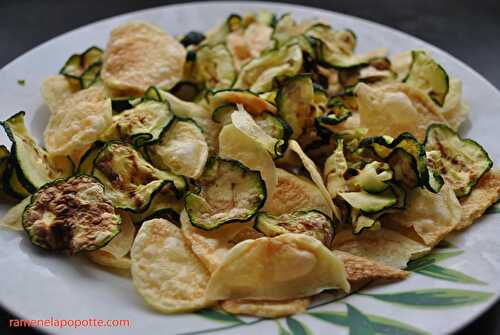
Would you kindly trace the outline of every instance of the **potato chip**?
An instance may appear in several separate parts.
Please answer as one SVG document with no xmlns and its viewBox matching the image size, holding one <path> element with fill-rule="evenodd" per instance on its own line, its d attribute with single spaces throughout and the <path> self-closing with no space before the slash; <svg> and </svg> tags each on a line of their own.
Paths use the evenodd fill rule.
<svg viewBox="0 0 500 335">
<path fill-rule="evenodd" d="M 112 254 L 102 249 L 86 253 L 86 256 L 93 262 L 97 264 L 105 267 L 117 269 L 128 270 L 131 268 L 131 258 L 123 256 L 121 257 L 116 257 Z"/>
<path fill-rule="evenodd" d="M 206 298 L 213 300 L 240 299 L 259 300 L 282 300 L 310 296 L 326 289 L 337 288 L 349 291 L 350 287 L 347 281 L 343 263 L 327 248 L 319 241 L 312 237 L 302 234 L 284 234 L 272 238 L 264 237 L 254 240 L 243 241 L 230 250 L 219 267 L 212 274 L 206 290 Z"/>
<path fill-rule="evenodd" d="M 122 220 L 120 228 L 120 233 L 113 238 L 107 245 L 100 249 L 110 254 L 116 258 L 121 258 L 128 254 L 132 246 L 134 239 L 136 230 L 129 213 L 124 211 L 120 211 L 119 213 Z"/>
<path fill-rule="evenodd" d="M 161 312 L 168 313 L 186 312 L 202 308 L 213 304 L 205 296 L 205 291 L 209 276 L 208 272 L 192 251 L 183 236 L 181 230 L 167 220 L 159 219 L 154 219 L 143 223 L 134 242 L 131 252 L 132 263 L 131 268 L 132 278 L 135 286 L 148 305 Z"/>
<path fill-rule="evenodd" d="M 334 250 L 339 250 L 380 263 L 396 268 L 403 269 L 405 268 L 409 260 L 420 257 L 427 253 L 431 250 L 428 246 L 413 240 L 395 231 L 385 228 L 375 231 L 366 231 L 358 235 L 354 235 L 350 229 L 339 231 L 334 238 L 333 246 Z"/>
<path fill-rule="evenodd" d="M 66 77 L 62 75 L 57 75 L 55 76 L 51 76 L 44 80 L 42 84 L 41 92 L 44 100 L 48 107 L 51 113 L 55 113 L 60 105 L 74 93 L 77 89 L 71 85 L 70 81 L 66 79 Z"/>
<path fill-rule="evenodd" d="M 22 216 L 25 209 L 31 202 L 31 195 L 24 199 L 16 205 L 8 210 L 6 214 L 4 215 L 0 221 L 0 227 L 3 227 L 18 231 L 24 230 L 22 223 Z"/>
<path fill-rule="evenodd" d="M 356 87 L 355 91 L 359 108 L 360 120 L 360 126 L 368 129 L 368 136 L 377 136 L 382 134 L 396 137 L 403 132 L 409 132 L 422 142 L 425 137 L 425 132 L 427 127 L 433 123 L 446 123 L 446 121 L 435 104 L 425 93 L 406 84 L 394 83 L 376 87 L 372 87 L 360 82 Z"/>
<path fill-rule="evenodd" d="M 401 212 L 396 212 L 382 217 L 382 222 L 388 222 L 395 223 L 408 228 L 413 228 L 420 238 L 424 241 L 426 245 L 433 246 L 437 245 L 448 233 L 455 229 L 459 222 L 462 214 L 462 210 L 460 204 L 453 191 L 446 183 L 442 188 L 440 192 L 436 194 L 422 188 L 415 189 L 407 195 L 406 204 L 406 209 Z"/>
<path fill-rule="evenodd" d="M 409 272 L 403 271 L 397 268 L 373 261 L 363 257 L 353 255 L 347 252 L 336 250 L 335 253 L 338 258 L 343 261 L 348 281 L 352 284 L 360 283 L 360 282 L 377 280 L 386 281 L 395 281 L 404 279 L 408 277 Z"/>
<path fill-rule="evenodd" d="M 149 86 L 158 86 L 165 89 L 170 89 L 181 79 L 186 56 L 186 50 L 177 40 L 157 27 L 145 22 L 130 22 L 113 29 L 105 52 L 101 76 L 106 85 L 114 89 L 141 92 L 145 91 Z"/>
<path fill-rule="evenodd" d="M 44 133 L 44 139 L 47 150 L 50 154 L 57 155 L 65 155 L 69 154 L 83 146 L 90 144 L 97 140 L 104 131 L 112 125 L 112 114 L 111 101 L 106 95 L 105 90 L 101 87 L 97 86 L 82 90 L 72 95 L 62 103 L 50 117 L 47 127 Z"/>
<path fill-rule="evenodd" d="M 223 225 L 216 229 L 208 231 L 196 227 L 191 224 L 187 215 L 186 211 L 183 211 L 180 216 L 181 227 L 183 235 L 190 244 L 192 250 L 211 273 L 222 264 L 223 259 L 229 251 L 236 243 L 241 241 L 241 237 L 240 233 L 253 226 L 253 221 L 242 223 L 232 223 Z"/>
<path fill-rule="evenodd" d="M 462 84 L 460 80 L 456 79 L 451 79 L 449 83 L 449 90 L 446 96 L 441 112 L 444 117 L 447 121 L 451 128 L 456 131 L 460 126 L 467 118 L 469 111 L 469 107 L 462 99 Z"/>
<path fill-rule="evenodd" d="M 239 314 L 248 315 L 265 318 L 277 318 L 304 312 L 310 304 L 310 298 L 300 298 L 298 299 L 293 299 L 278 301 L 262 301 L 240 300 L 227 300 L 222 302 L 221 307 L 227 312 L 233 314 Z"/>
<path fill-rule="evenodd" d="M 265 24 L 260 22 L 253 22 L 243 31 L 240 30 L 232 32 L 227 36 L 226 40 L 227 46 L 233 55 L 234 62 L 237 69 L 239 69 L 243 63 L 248 60 L 259 56 L 261 52 L 272 45 L 271 36 L 273 32 L 272 28 Z"/>
<path fill-rule="evenodd" d="M 276 189 L 277 179 L 276 168 L 273 160 L 269 152 L 268 152 L 252 138 L 251 138 L 231 124 L 227 124 L 222 130 L 219 135 L 219 155 L 223 158 L 238 160 L 247 167 L 252 170 L 259 171 L 266 185 L 267 197 L 272 197 Z"/>
<path fill-rule="evenodd" d="M 461 230 L 466 228 L 483 215 L 487 208 L 498 201 L 500 197 L 500 170 L 491 170 L 482 176 L 469 195 L 459 199 L 462 209 L 462 213 L 460 221 L 455 228 L 457 230 Z"/>
<path fill-rule="evenodd" d="M 332 212 L 327 201 L 323 196 L 320 190 L 310 181 L 290 173 L 283 169 L 277 168 L 276 171 L 277 179 L 276 190 L 272 196 L 268 196 L 264 205 L 263 210 L 272 215 L 279 215 L 301 210 L 307 211 L 315 209 L 320 211 L 331 217 Z"/>
<path fill-rule="evenodd" d="M 289 148 L 293 151 L 298 154 L 304 166 L 309 173 L 313 181 L 318 188 L 328 204 L 336 218 L 340 221 L 342 220 L 340 211 L 333 202 L 330 194 L 327 189 L 319 172 L 315 164 L 303 151 L 300 146 L 295 140 L 291 140 L 289 144 Z"/>
</svg>

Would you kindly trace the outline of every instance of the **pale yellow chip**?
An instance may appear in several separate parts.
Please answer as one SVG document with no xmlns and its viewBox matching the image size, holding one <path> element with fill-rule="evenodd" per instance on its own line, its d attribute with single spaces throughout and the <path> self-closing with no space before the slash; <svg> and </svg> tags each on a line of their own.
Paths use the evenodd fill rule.
<svg viewBox="0 0 500 335">
<path fill-rule="evenodd" d="M 427 127 L 433 123 L 447 123 L 440 111 L 433 101 L 424 92 L 403 83 L 393 83 L 377 87 L 372 87 L 360 82 L 355 88 L 360 116 L 360 126 L 368 129 L 368 136 L 388 135 L 394 137 L 396 137 L 403 132 L 411 132 L 420 142 L 424 140 Z"/>
<path fill-rule="evenodd" d="M 299 144 L 294 140 L 290 140 L 289 144 L 289 148 L 297 154 L 300 158 L 305 168 L 309 173 L 312 180 L 318 188 L 331 209 L 336 218 L 340 221 L 342 220 L 341 213 L 340 211 L 333 202 L 332 198 L 326 187 L 322 178 L 315 164 L 303 151 Z"/>
<path fill-rule="evenodd" d="M 319 189 L 310 181 L 290 173 L 283 169 L 276 168 L 277 179 L 276 190 L 273 195 L 267 197 L 263 210 L 272 215 L 279 215 L 296 211 L 301 210 L 305 211 L 314 209 L 318 210 L 331 217 L 332 213 L 331 208 Z"/>
<path fill-rule="evenodd" d="M 104 131 L 110 127 L 112 123 L 112 114 L 111 101 L 107 96 L 105 91 L 100 85 L 79 91 L 68 98 L 51 114 L 47 127 L 44 132 L 44 140 L 48 153 L 55 155 L 67 155 L 84 146 L 92 143 L 98 139 Z"/>
<path fill-rule="evenodd" d="M 500 197 L 500 170 L 492 170 L 482 176 L 469 195 L 460 199 L 460 203 L 462 207 L 462 213 L 460 221 L 455 229 L 460 230 L 464 229 L 471 225 L 472 223 L 483 215 L 486 209 L 498 201 Z"/>
<path fill-rule="evenodd" d="M 211 300 L 243 299 L 254 300 L 281 300 L 311 296 L 327 289 L 340 288 L 348 292 L 350 288 L 346 275 L 343 264 L 335 255 L 318 240 L 304 234 L 293 234 L 287 233 L 273 238 L 265 237 L 254 240 L 243 241 L 230 250 L 219 267 L 213 272 L 207 287 L 206 297 Z"/>
<path fill-rule="evenodd" d="M 223 225 L 213 230 L 208 231 L 195 227 L 191 224 L 185 210 L 180 215 L 181 228 L 184 236 L 189 242 L 192 250 L 211 273 L 218 268 L 229 251 L 236 243 L 241 241 L 242 237 L 241 233 L 245 232 L 248 233 L 247 229 L 253 227 L 253 221 L 246 223 L 232 223 Z"/>
<path fill-rule="evenodd" d="M 136 231 L 135 226 L 132 221 L 130 214 L 124 211 L 120 211 L 121 223 L 120 227 L 120 231 L 107 245 L 100 249 L 110 254 L 116 258 L 121 258 L 128 254 L 132 246 L 135 236 Z"/>
<path fill-rule="evenodd" d="M 251 138 L 231 124 L 227 124 L 222 130 L 219 135 L 219 155 L 224 158 L 233 159 L 239 161 L 249 169 L 259 171 L 266 186 L 267 197 L 272 197 L 275 191 L 277 182 L 277 176 L 275 164 L 269 152 L 268 152 L 252 138 Z"/>
<path fill-rule="evenodd" d="M 239 70 L 242 64 L 251 59 L 259 56 L 261 52 L 271 46 L 272 44 L 271 36 L 273 32 L 272 28 L 265 24 L 260 22 L 252 22 L 244 31 L 238 30 L 230 33 L 226 38 L 226 43 L 229 50 L 231 51 L 236 68 Z"/>
<path fill-rule="evenodd" d="M 208 272 L 192 251 L 188 243 L 182 235 L 181 230 L 167 220 L 159 219 L 154 219 L 143 223 L 134 242 L 131 252 L 132 265 L 131 270 L 132 278 L 135 286 L 148 305 L 161 312 L 168 313 L 187 312 L 203 308 L 213 303 L 205 298 L 205 291 L 209 276 Z"/>
<path fill-rule="evenodd" d="M 223 90 L 215 93 L 210 102 L 213 107 L 217 107 L 224 104 L 239 104 L 243 105 L 246 111 L 255 116 L 260 115 L 266 111 L 275 114 L 278 112 L 276 106 L 271 103 L 263 98 L 257 95 L 255 95 L 247 91 L 229 90 Z"/>
<path fill-rule="evenodd" d="M 462 84 L 460 80 L 456 79 L 450 79 L 449 84 L 449 90 L 446 96 L 443 107 L 441 108 L 441 112 L 444 117 L 452 129 L 458 130 L 460 126 L 467 118 L 469 111 L 469 107 L 462 99 Z"/>
<path fill-rule="evenodd" d="M 262 301 L 240 300 L 226 300 L 221 303 L 221 307 L 227 312 L 233 314 L 239 314 L 248 315 L 265 318 L 279 318 L 304 312 L 310 304 L 310 298 L 300 298 L 298 299 L 293 299 L 278 301 Z"/>
<path fill-rule="evenodd" d="M 389 57 L 391 66 L 391 70 L 396 74 L 397 81 L 402 82 L 406 77 L 409 73 L 413 58 L 411 51 L 407 51 L 403 52 L 397 53 Z"/>
<path fill-rule="evenodd" d="M 442 188 L 440 192 L 436 194 L 422 188 L 417 188 L 407 194 L 406 207 L 402 212 L 397 212 L 387 215 L 382 218 L 382 222 L 388 222 L 401 225 L 401 226 L 414 229 L 418 236 L 424 241 L 426 245 L 433 246 L 437 245 L 447 234 L 454 230 L 459 223 L 462 215 L 462 210 L 459 202 L 455 195 L 454 191 L 446 183 Z"/>
<path fill-rule="evenodd" d="M 395 281 L 404 279 L 408 277 L 409 272 L 405 271 L 362 257 L 351 254 L 337 249 L 334 253 L 343 261 L 347 276 L 348 281 L 352 284 L 368 281 Z"/>
<path fill-rule="evenodd" d="M 409 238 L 398 232 L 384 228 L 376 231 L 365 231 L 358 235 L 354 235 L 350 229 L 340 231 L 336 235 L 333 244 L 334 250 L 339 250 L 377 262 L 396 268 L 403 269 L 405 268 L 409 260 L 420 257 L 431 251 L 430 247 Z"/>
<path fill-rule="evenodd" d="M 57 75 L 55 76 L 51 76 L 47 78 L 43 81 L 41 90 L 42 96 L 49 109 L 50 113 L 55 113 L 60 105 L 73 94 L 76 90 L 71 84 L 69 80 L 67 80 L 65 76 L 61 75 Z"/>
<path fill-rule="evenodd" d="M 113 89 L 137 92 L 142 92 L 151 86 L 158 86 L 165 89 L 170 89 L 181 80 L 186 54 L 186 50 L 177 40 L 154 25 L 144 22 L 129 22 L 112 30 L 103 59 L 103 66 L 101 72 L 101 76 L 106 85 Z"/>
<path fill-rule="evenodd" d="M 4 216 L 0 220 L 0 227 L 8 228 L 17 231 L 23 231 L 22 220 L 22 216 L 25 209 L 31 202 L 31 195 L 24 199 L 16 205 L 10 208 Z"/>
<path fill-rule="evenodd" d="M 101 249 L 99 250 L 86 253 L 86 256 L 93 262 L 99 265 L 109 268 L 125 270 L 129 270 L 131 267 L 131 259 L 125 256 L 121 257 L 115 257 L 110 253 Z"/>
</svg>

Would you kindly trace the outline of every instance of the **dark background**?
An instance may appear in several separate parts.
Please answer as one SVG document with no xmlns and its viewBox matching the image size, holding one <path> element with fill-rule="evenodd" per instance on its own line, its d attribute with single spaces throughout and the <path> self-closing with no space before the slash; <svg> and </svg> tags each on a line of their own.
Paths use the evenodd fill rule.
<svg viewBox="0 0 500 335">
<path fill-rule="evenodd" d="M 496 0 L 421 0 L 417 1 L 399 0 L 313 0 L 311 1 L 285 1 L 290 3 L 306 5 L 335 11 L 356 16 L 387 25 L 413 35 L 433 44 L 460 59 L 477 71 L 500 89 L 500 1 Z M 41 43 L 60 34 L 97 20 L 140 9 L 187 1 L 120 0 L 0 0 L 0 67 Z M 479 334 L 500 335 L 500 303 L 498 303 L 485 314 L 457 335 Z M 24 329 L 7 329 L 8 319 L 15 318 L 0 307 L 0 334 L 19 334 L 28 335 L 41 333 Z M 4 271 L 0 276 L 7 275 Z"/>
</svg>

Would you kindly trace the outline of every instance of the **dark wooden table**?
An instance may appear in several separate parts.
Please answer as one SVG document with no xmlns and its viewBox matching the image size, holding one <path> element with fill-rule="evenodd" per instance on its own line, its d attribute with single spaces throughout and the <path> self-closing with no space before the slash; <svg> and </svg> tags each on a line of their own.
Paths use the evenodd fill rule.
<svg viewBox="0 0 500 335">
<path fill-rule="evenodd" d="M 411 34 L 433 44 L 457 57 L 476 70 L 500 89 L 500 0 L 425 0 L 415 1 L 391 0 L 311 0 L 309 1 L 286 1 L 292 3 L 327 9 L 360 17 L 384 24 Z M 0 12 L 2 16 L 0 23 L 0 66 L 2 67 L 12 60 L 44 41 L 85 24 L 108 17 L 140 9 L 186 1 L 144 0 L 88 0 L 84 1 L 68 0 L 0 0 Z M 463 335 L 476 334 L 500 335 L 500 302 L 486 313 L 458 334 Z M 41 334 L 33 330 L 7 328 L 7 321 L 14 317 L 0 307 L 0 334 Z M 6 269 L 2 269 L 0 276 L 1 284 L 1 276 L 8 275 Z"/>
</svg>

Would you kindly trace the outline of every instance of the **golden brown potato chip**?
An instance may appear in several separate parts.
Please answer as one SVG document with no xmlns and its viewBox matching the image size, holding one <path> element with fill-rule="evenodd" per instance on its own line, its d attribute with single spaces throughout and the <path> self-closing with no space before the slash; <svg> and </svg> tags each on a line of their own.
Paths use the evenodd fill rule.
<svg viewBox="0 0 500 335">
<path fill-rule="evenodd" d="M 291 234 L 287 233 L 273 238 L 265 237 L 254 240 L 243 241 L 232 248 L 223 260 L 222 264 L 213 272 L 206 290 L 206 297 L 211 300 L 245 299 L 252 300 L 283 300 L 310 296 L 326 289 L 339 288 L 348 292 L 350 288 L 346 275 L 343 264 L 335 255 L 318 240 L 304 234 Z"/>
<path fill-rule="evenodd" d="M 153 219 L 143 223 L 134 242 L 131 252 L 132 265 L 131 270 L 132 278 L 135 286 L 148 305 L 161 312 L 168 313 L 186 312 L 203 308 L 213 303 L 205 298 L 205 291 L 209 276 L 208 272 L 192 251 L 188 243 L 183 236 L 180 229 L 165 219 Z"/>
<path fill-rule="evenodd" d="M 55 76 L 51 76 L 43 81 L 41 90 L 43 98 L 48 107 L 50 112 L 54 113 L 61 104 L 73 94 L 76 90 L 66 78 L 65 76 L 61 75 L 57 75 Z"/>
<path fill-rule="evenodd" d="M 405 271 L 373 261 L 363 257 L 353 255 L 347 252 L 336 250 L 335 254 L 343 261 L 347 276 L 348 281 L 352 284 L 367 281 L 379 280 L 386 281 L 395 281 L 404 279 L 408 277 L 409 272 Z"/>
<path fill-rule="evenodd" d="M 460 230 L 464 229 L 471 225 L 472 223 L 483 215 L 487 208 L 498 201 L 500 197 L 500 170 L 492 170 L 483 175 L 478 182 L 469 195 L 460 199 L 460 203 L 462 207 L 462 213 L 460 221 L 455 229 Z"/>
<path fill-rule="evenodd" d="M 240 300 L 227 300 L 222 302 L 221 307 L 227 312 L 234 314 L 239 314 L 248 315 L 265 318 L 274 318 L 283 317 L 304 312 L 310 304 L 310 298 L 301 298 L 297 299 L 292 299 L 280 301 L 262 301 Z"/>
<path fill-rule="evenodd" d="M 130 22 L 113 29 L 105 52 L 101 76 L 106 85 L 113 89 L 143 92 L 150 86 L 157 86 L 168 90 L 181 80 L 186 54 L 186 50 L 177 40 L 154 25 L 144 22 Z"/>
<path fill-rule="evenodd" d="M 107 267 L 118 269 L 126 270 L 130 269 L 131 265 L 131 259 L 128 257 L 122 256 L 124 257 L 115 257 L 110 253 L 101 249 L 99 250 L 86 253 L 86 256 L 93 262 L 102 266 Z"/>
<path fill-rule="evenodd" d="M 462 210 L 459 202 L 455 195 L 454 191 L 446 183 L 442 188 L 440 192 L 436 194 L 422 188 L 418 188 L 408 193 L 406 201 L 407 205 L 406 209 L 401 212 L 397 212 L 387 215 L 382 218 L 382 222 L 388 222 L 398 224 L 404 227 L 413 228 L 420 238 L 424 241 L 426 245 L 435 246 L 440 241 L 458 225 L 462 214 Z"/>
<path fill-rule="evenodd" d="M 362 83 L 356 86 L 355 90 L 359 107 L 360 121 L 360 126 L 368 129 L 368 136 L 388 135 L 396 138 L 401 132 L 409 132 L 422 142 L 425 137 L 425 133 L 428 126 L 433 123 L 447 123 L 441 114 L 439 109 L 435 104 L 424 92 L 403 83 L 393 83 L 377 87 L 372 87 Z"/>
<path fill-rule="evenodd" d="M 299 177 L 282 169 L 277 168 L 276 172 L 278 180 L 275 191 L 272 196 L 267 198 L 263 210 L 273 215 L 279 215 L 292 212 L 299 210 L 310 210 L 315 209 L 324 213 L 330 217 L 333 215 L 330 207 L 318 188 L 308 180 Z"/>
<path fill-rule="evenodd" d="M 417 242 L 395 231 L 384 228 L 377 231 L 365 231 L 358 235 L 354 235 L 351 230 L 342 230 L 336 234 L 333 245 L 335 250 L 339 250 L 380 263 L 396 268 L 403 269 L 405 268 L 409 260 L 420 257 L 432 250 L 422 243 Z"/>
</svg>

